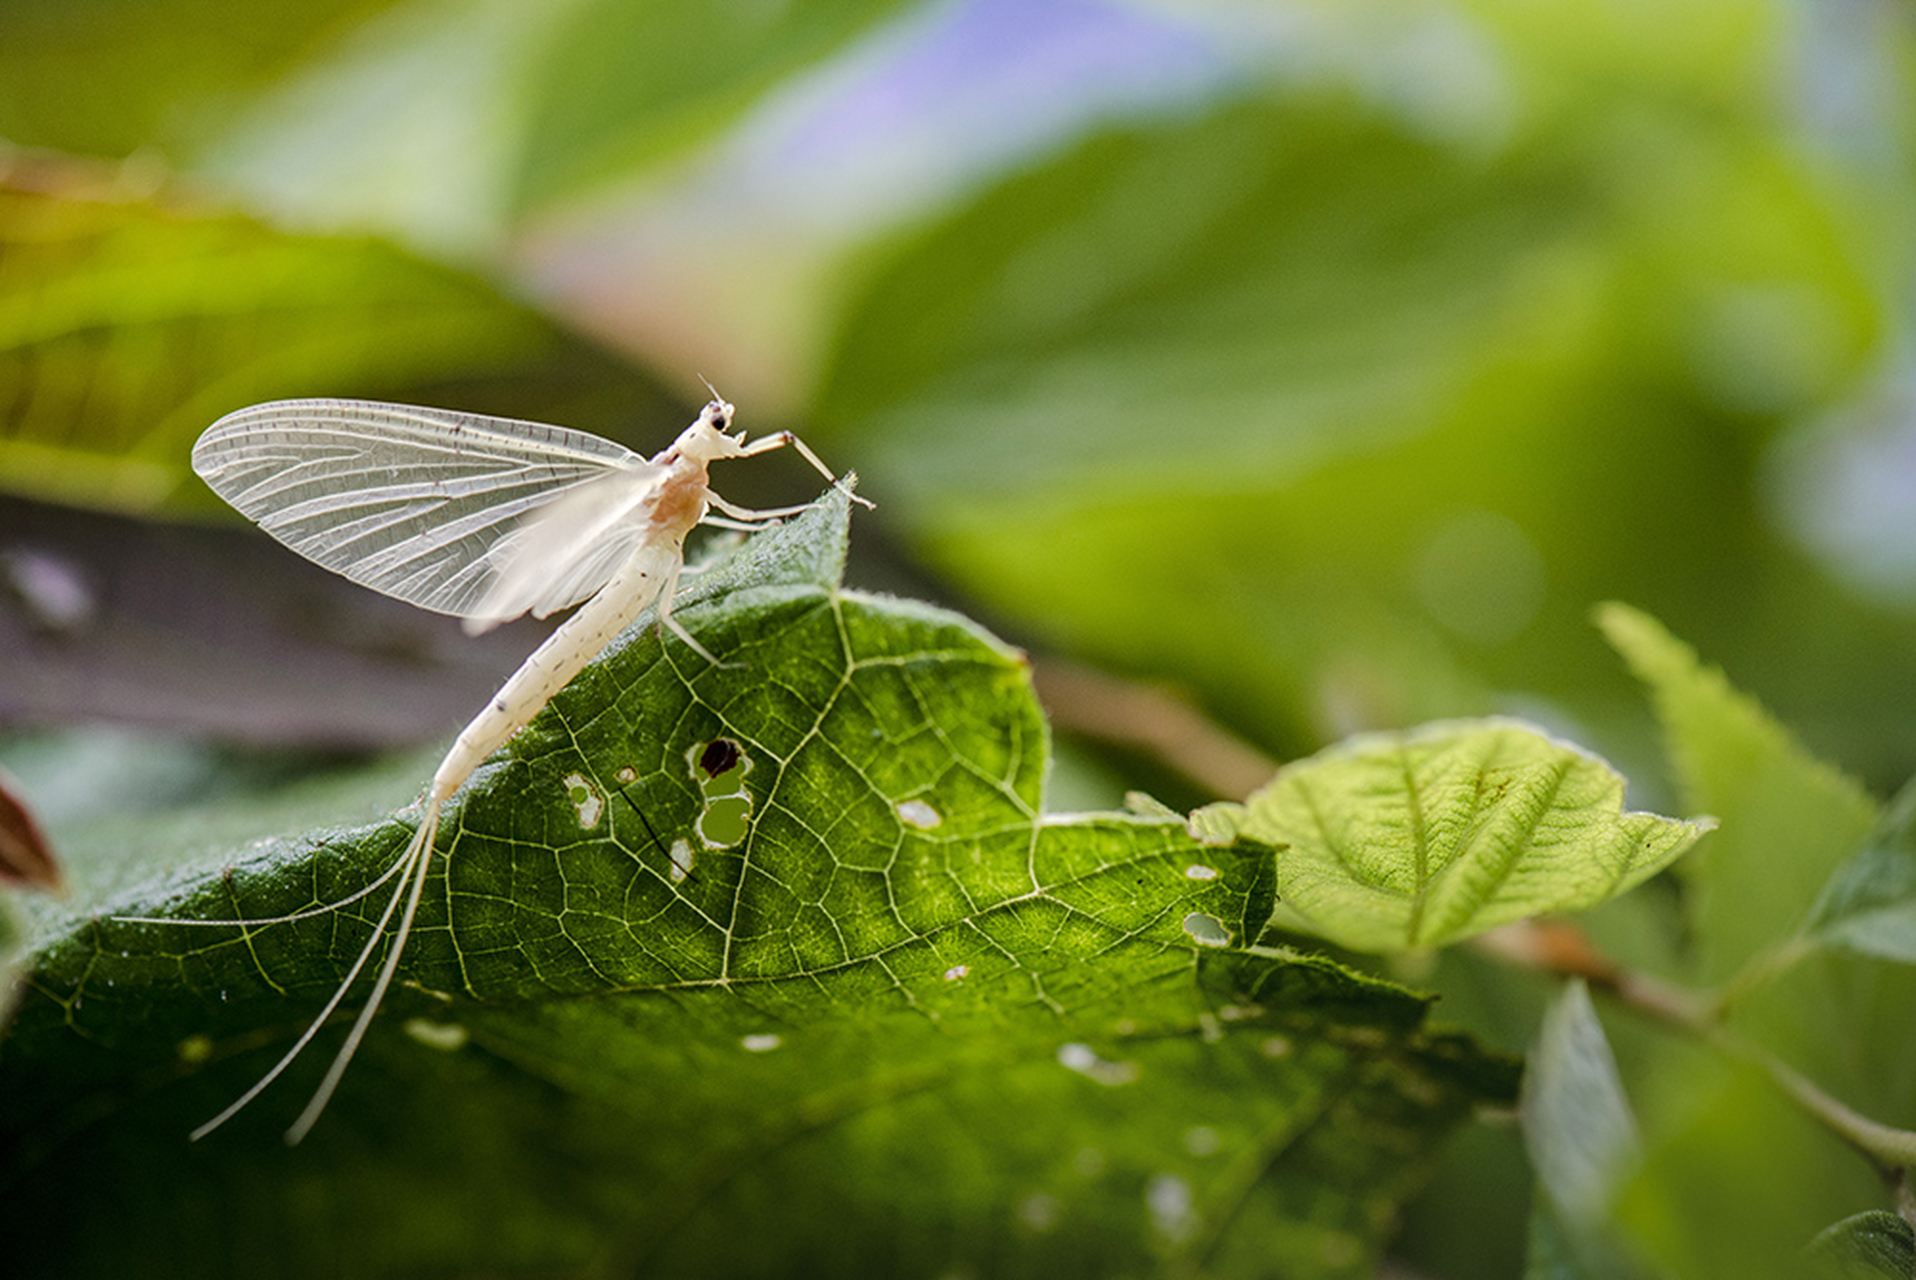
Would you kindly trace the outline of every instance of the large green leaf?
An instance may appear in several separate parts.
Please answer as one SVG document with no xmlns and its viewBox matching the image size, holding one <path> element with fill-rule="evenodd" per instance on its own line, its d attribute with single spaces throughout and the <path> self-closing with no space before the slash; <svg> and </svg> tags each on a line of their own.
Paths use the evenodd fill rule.
<svg viewBox="0 0 1916 1280">
<path fill-rule="evenodd" d="M 1673 103 L 1639 83 L 1572 85 L 1588 107 L 1544 138 L 1455 144 L 1347 95 L 1273 91 L 1093 137 L 1004 181 L 860 267 L 862 285 L 817 389 L 821 427 L 857 435 L 861 462 L 922 554 L 1027 635 L 1123 669 L 1174 675 L 1255 740 L 1292 755 L 1346 732 L 1490 710 L 1495 688 L 1543 692 L 1593 724 L 1616 700 L 1578 654 L 1587 602 L 1627 581 L 1641 598 L 1683 603 L 1742 644 L 1856 645 L 1858 605 L 1810 575 L 1767 534 L 1749 479 L 1778 420 L 1837 394 L 1883 323 L 1841 195 L 1755 119 Z M 1893 732 L 1880 687 L 1843 663 L 1817 673 L 1783 664 L 1797 699 Z M 1662 13 L 1625 21 L 1609 6 L 1580 6 L 1577 18 L 1657 55 Z M 1714 605 L 1729 574 L 1751 585 L 1734 616 Z M 1518 46 L 1504 71 L 1529 74 Z"/>
<path fill-rule="evenodd" d="M 1280 928 L 1302 928 L 1358 950 L 1387 951 L 1441 946 L 1528 916 L 1593 907 L 1639 883 L 1675 859 L 1711 825 L 1623 811 L 1623 780 L 1606 762 L 1516 722 L 1493 721 L 1440 723 L 1409 733 L 1360 736 L 1286 768 L 1243 804 L 1214 804 L 1193 815 L 1193 829 L 1219 841 L 1245 836 L 1276 847 L 1276 902 L 1270 922 Z"/>
<path fill-rule="evenodd" d="M 112 916 L 257 917 L 338 899 L 375 877 L 408 835 L 404 818 L 250 845 L 236 863 L 229 838 L 93 847 L 73 906 L 40 916 L 36 969 L 0 1058 L 5 1233 L 17 1258 L 40 1275 L 610 1270 L 619 1274 L 1186 1274 L 1369 1275 L 1394 1208 L 1475 1102 L 1511 1099 L 1510 1068 L 1464 1042 L 1422 1031 L 1423 1001 L 1326 961 L 1244 945 L 1268 908 L 1268 850 L 1200 844 L 1163 814 L 1044 815 L 1047 736 L 1020 657 L 959 618 L 921 605 L 835 590 L 847 509 L 838 497 L 747 549 L 702 585 L 681 616 L 730 666 L 716 669 L 650 628 L 636 630 L 552 701 L 450 808 L 403 977 L 330 1111 L 297 1150 L 274 1139 L 322 1063 L 305 1062 L 229 1127 L 196 1146 L 183 1137 L 260 1072 L 339 979 L 376 912 L 369 901 L 289 926 L 202 929 L 116 922 Z M 706 809 L 708 783 L 738 773 L 751 809 L 730 846 Z"/>
<path fill-rule="evenodd" d="M 424 262 L 379 240 L 288 235 L 247 218 L 214 214 L 174 199 L 129 199 L 85 185 L 88 169 L 55 165 L 39 174 L 48 191 L 0 186 L 0 405 L 0 487 L 76 504 L 144 511 L 192 483 L 186 462 L 195 436 L 222 413 L 259 400 L 305 395 L 346 395 L 454 400 L 472 407 L 598 426 L 658 398 L 638 377 L 472 277 Z"/>
</svg>

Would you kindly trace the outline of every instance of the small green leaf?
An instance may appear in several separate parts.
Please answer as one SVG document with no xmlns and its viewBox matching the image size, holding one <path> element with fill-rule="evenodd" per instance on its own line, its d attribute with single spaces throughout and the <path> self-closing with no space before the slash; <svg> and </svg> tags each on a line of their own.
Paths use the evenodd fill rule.
<svg viewBox="0 0 1916 1280">
<path fill-rule="evenodd" d="M 150 849 L 102 840 L 75 870 L 76 902 L 40 910 L 32 975 L 0 1056 L 0 1230 L 20 1267 L 39 1274 L 737 1274 L 1094 1276 L 1154 1273 L 1358 1278 L 1375 1272 L 1387 1223 L 1476 1104 L 1513 1100 L 1512 1063 L 1423 1026 L 1427 1000 L 1323 958 L 1246 946 L 1269 903 L 1265 851 L 1201 843 L 1163 813 L 1044 816 L 1048 737 L 1021 657 L 961 618 L 927 606 L 838 590 L 848 503 L 837 493 L 701 579 L 679 615 L 729 665 L 715 668 L 647 625 L 635 629 L 562 692 L 448 805 L 436 862 L 395 988 L 326 1116 L 297 1150 L 277 1140 L 338 1042 L 339 1027 L 227 1128 L 195 1145 L 184 1134 L 234 1098 L 287 1046 L 364 945 L 377 897 L 288 925 L 212 929 L 125 923 L 117 915 L 252 919 L 340 899 L 374 880 L 409 834 L 405 819 L 240 845 L 185 836 Z M 700 823 L 712 771 L 741 774 L 750 813 L 735 844 Z"/>
<path fill-rule="evenodd" d="M 1193 830 L 1212 839 L 1248 837 L 1275 847 L 1277 904 L 1271 917 L 1274 927 L 1308 929 L 1354 950 L 1387 951 L 1447 945 L 1493 927 L 1537 914 L 1585 909 L 1612 898 L 1668 865 L 1710 826 L 1623 810 L 1624 780 L 1603 761 L 1518 722 L 1495 720 L 1444 722 L 1406 733 L 1363 735 L 1285 768 L 1244 804 L 1213 805 L 1193 815 Z"/>
<path fill-rule="evenodd" d="M 1811 912 L 1806 930 L 1812 937 L 1835 946 L 1904 963 L 1916 964 L 1916 784 L 1913 780 L 1893 799 L 1865 845 L 1835 871 Z"/>
<path fill-rule="evenodd" d="M 1756 955 L 1796 933 L 1838 865 L 1866 838 L 1876 820 L 1877 806 L 1854 780 L 1806 753 L 1755 700 L 1733 688 L 1722 671 L 1703 665 L 1694 651 L 1647 614 L 1614 602 L 1598 609 L 1596 622 L 1651 693 L 1687 808 L 1714 813 L 1724 825 L 1687 865 L 1695 932 L 1706 981 L 1723 981 Z"/>
<path fill-rule="evenodd" d="M 1530 1280 L 1600 1280 L 1632 1274 L 1608 1237 L 1608 1205 L 1622 1178 L 1640 1156 L 1636 1127 L 1609 1044 L 1582 982 L 1569 983 L 1547 1013 L 1526 1072 L 1522 1107 L 1526 1142 L 1538 1180 L 1527 1274 Z"/>
<path fill-rule="evenodd" d="M 1817 1275 L 1832 1280 L 1906 1280 L 1916 1273 L 1916 1240 L 1910 1223 L 1892 1213 L 1878 1210 L 1857 1214 L 1830 1226 L 1813 1240 L 1806 1253 Z"/>
</svg>

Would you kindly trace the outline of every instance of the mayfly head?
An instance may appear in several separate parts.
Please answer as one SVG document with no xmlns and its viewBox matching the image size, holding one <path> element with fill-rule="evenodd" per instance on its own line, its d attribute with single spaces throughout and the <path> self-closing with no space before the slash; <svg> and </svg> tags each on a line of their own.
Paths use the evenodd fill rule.
<svg viewBox="0 0 1916 1280">
<path fill-rule="evenodd" d="M 735 439 L 725 434 L 732 421 L 735 407 L 719 397 L 706 404 L 695 421 L 683 431 L 668 450 L 654 458 L 654 462 L 668 465 L 677 459 L 684 458 L 701 465 L 719 459 L 741 456 L 745 432 L 741 431 Z"/>
</svg>

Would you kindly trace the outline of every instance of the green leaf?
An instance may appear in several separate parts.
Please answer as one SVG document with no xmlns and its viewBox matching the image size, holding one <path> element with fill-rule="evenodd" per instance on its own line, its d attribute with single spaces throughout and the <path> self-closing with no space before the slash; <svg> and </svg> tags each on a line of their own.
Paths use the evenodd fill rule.
<svg viewBox="0 0 1916 1280">
<path fill-rule="evenodd" d="M 263 0 L 236 7 L 219 0 L 84 0 L 70 5 L 0 5 L 0 136 L 19 144 L 118 157 L 156 144 L 179 145 L 202 132 L 272 78 L 364 17 L 392 7 L 392 0 Z"/>
<path fill-rule="evenodd" d="M 637 377 L 476 279 L 422 261 L 378 240 L 286 235 L 247 218 L 213 215 L 166 200 L 120 199 L 87 190 L 75 168 L 48 173 L 51 193 L 0 185 L 0 401 L 12 406 L 0 431 L 0 488 L 79 505 L 138 511 L 150 509 L 183 489 L 202 496 L 186 465 L 193 439 L 221 414 L 256 401 L 307 394 L 449 399 L 520 416 L 561 416 L 582 426 L 658 399 Z"/>
<path fill-rule="evenodd" d="M 514 203 L 521 209 L 536 207 L 600 181 L 628 175 L 646 163 L 708 137 L 780 80 L 836 51 L 848 41 L 906 7 L 897 0 L 855 0 L 823 5 L 712 5 L 691 0 L 634 5 L 621 0 L 587 0 L 541 43 L 541 56 L 530 72 Z"/>
<path fill-rule="evenodd" d="M 1710 826 L 1623 810 L 1624 780 L 1602 760 L 1517 722 L 1494 720 L 1440 723 L 1405 733 L 1362 735 L 1282 770 L 1244 804 L 1211 805 L 1193 816 L 1193 829 L 1220 842 L 1244 836 L 1276 847 L 1274 927 L 1308 929 L 1354 950 L 1387 951 L 1442 946 L 1531 915 L 1588 908 L 1618 895 L 1672 862 Z"/>
<path fill-rule="evenodd" d="M 1475 1104 L 1513 1098 L 1512 1065 L 1459 1039 L 1423 1031 L 1424 999 L 1326 960 L 1246 946 L 1269 894 L 1265 852 L 1198 843 L 1173 815 L 1043 814 L 1048 739 L 1020 657 L 954 614 L 836 588 L 848 507 L 836 494 L 701 580 L 680 616 L 729 666 L 715 669 L 651 627 L 636 628 L 566 689 L 451 804 L 402 977 L 326 1117 L 295 1151 L 275 1140 L 338 1040 L 338 1029 L 227 1129 L 193 1146 L 183 1136 L 258 1076 L 337 982 L 364 939 L 377 898 L 291 924 L 244 929 L 124 924 L 115 915 L 253 919 L 342 898 L 378 875 L 410 832 L 404 819 L 254 843 L 101 841 L 76 866 L 77 902 L 40 915 L 35 974 L 0 1054 L 0 1226 L 21 1264 L 41 1274 L 580 1272 L 644 1275 L 845 1274 L 1371 1274 L 1395 1209 Z M 738 773 L 750 811 L 738 844 L 706 843 L 707 782 Z"/>
<path fill-rule="evenodd" d="M 1810 913 L 1806 931 L 1820 942 L 1908 964 L 1916 963 L 1916 782 L 1910 783 L 1891 802 L 1864 846 L 1836 869 Z"/>
<path fill-rule="evenodd" d="M 1611 1240 L 1607 1225 L 1610 1199 L 1640 1154 L 1636 1126 L 1608 1043 L 1583 983 L 1570 982 L 1547 1012 L 1526 1072 L 1522 1105 L 1526 1140 L 1539 1185 L 1533 1208 L 1531 1250 L 1526 1273 L 1530 1280 L 1600 1280 L 1633 1274 Z"/>
<path fill-rule="evenodd" d="M 1630 581 L 1645 598 L 1716 601 L 1727 577 L 1751 584 L 1737 611 L 1712 613 L 1718 632 L 1752 648 L 1786 630 L 1803 644 L 1855 645 L 1859 611 L 1766 537 L 1747 482 L 1779 407 L 1814 405 L 1868 362 L 1883 323 L 1865 244 L 1843 229 L 1842 199 L 1770 124 L 1777 92 L 1701 110 L 1606 66 L 1536 67 L 1519 41 L 1484 54 L 1516 83 L 1559 91 L 1583 105 L 1549 137 L 1451 142 L 1348 94 L 1255 88 L 1238 100 L 1095 136 L 993 187 L 868 265 L 816 395 L 818 422 L 857 438 L 855 455 L 922 556 L 1042 643 L 1130 672 L 1171 673 L 1254 742 L 1296 754 L 1351 730 L 1485 712 L 1499 688 L 1556 698 L 1588 724 L 1615 702 L 1581 655 L 1587 602 Z M 1589 7 L 1537 37 L 1574 53 L 1622 43 L 1688 86 L 1698 72 L 1666 65 L 1668 16 Z M 1882 680 L 1842 666 L 1846 716 L 1895 732 Z M 1830 675 L 1785 669 L 1801 699 L 1827 697 Z M 1902 651 L 1887 640 L 1874 654 L 1880 676 Z M 1773 76 L 1783 50 L 1748 65 Z M 1723 49 L 1699 33 L 1682 47 Z"/>
<path fill-rule="evenodd" d="M 1722 982 L 1760 952 L 1776 946 L 1804 927 L 1808 913 L 1839 863 L 1856 849 L 1876 823 L 1877 807 L 1857 782 L 1805 752 L 1753 699 L 1735 690 L 1722 671 L 1702 664 L 1694 651 L 1645 613 L 1614 602 L 1599 608 L 1596 618 L 1606 637 L 1650 690 L 1686 807 L 1715 814 L 1723 825 L 1686 868 L 1692 893 L 1691 916 L 1705 979 Z"/>
<path fill-rule="evenodd" d="M 1808 1248 L 1808 1257 L 1818 1275 L 1834 1280 L 1905 1280 L 1916 1272 L 1916 1240 L 1910 1223 L 1890 1212 L 1878 1210 L 1861 1213 L 1837 1222 L 1818 1235 Z"/>
</svg>

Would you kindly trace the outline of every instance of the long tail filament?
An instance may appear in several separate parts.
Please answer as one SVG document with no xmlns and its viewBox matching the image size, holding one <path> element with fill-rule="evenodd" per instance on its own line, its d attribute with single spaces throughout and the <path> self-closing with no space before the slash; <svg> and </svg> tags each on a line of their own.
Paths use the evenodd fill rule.
<svg viewBox="0 0 1916 1280">
<path fill-rule="evenodd" d="M 429 796 L 425 803 L 422 819 L 403 854 L 375 885 L 397 873 L 397 884 L 365 945 L 326 1004 L 290 1048 L 266 1074 L 223 1111 L 190 1133 L 195 1142 L 218 1129 L 260 1094 L 291 1065 L 329 1019 L 371 959 L 403 897 L 406 905 L 386 958 L 369 997 L 314 1095 L 284 1136 L 288 1146 L 300 1142 L 325 1109 L 388 990 L 406 946 L 425 883 L 438 828 L 441 802 Z"/>
</svg>

